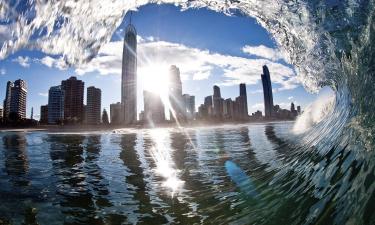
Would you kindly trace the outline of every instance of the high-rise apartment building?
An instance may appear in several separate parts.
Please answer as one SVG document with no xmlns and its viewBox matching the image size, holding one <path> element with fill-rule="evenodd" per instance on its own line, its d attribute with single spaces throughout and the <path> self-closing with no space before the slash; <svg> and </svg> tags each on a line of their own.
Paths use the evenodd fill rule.
<svg viewBox="0 0 375 225">
<path fill-rule="evenodd" d="M 126 27 L 125 32 L 123 49 L 122 66 L 121 98 L 122 108 L 122 115 L 121 119 L 122 123 L 127 125 L 136 123 L 137 119 L 137 33 L 135 28 L 131 23 Z"/>
<path fill-rule="evenodd" d="M 223 109 L 223 99 L 221 97 L 220 88 L 218 86 L 214 85 L 213 90 L 214 93 L 212 98 L 213 104 L 213 116 L 216 118 L 220 118 L 222 117 Z"/>
<path fill-rule="evenodd" d="M 296 111 L 295 106 L 295 105 L 292 101 L 290 111 L 292 112 Z"/>
<path fill-rule="evenodd" d="M 5 97 L 3 104 L 3 116 L 6 120 L 8 118 L 10 110 L 11 94 L 11 89 L 13 85 L 13 82 L 9 81 L 8 81 L 6 86 L 6 90 Z"/>
<path fill-rule="evenodd" d="M 100 124 L 101 122 L 101 90 L 98 88 L 93 87 L 95 86 L 91 86 L 87 88 L 87 95 L 86 114 L 86 123 L 89 124 Z"/>
<path fill-rule="evenodd" d="M 246 85 L 243 83 L 242 82 L 239 86 L 240 93 L 239 98 L 239 103 L 238 108 L 239 106 L 239 116 L 241 120 L 246 120 L 248 117 L 248 111 L 247 98 Z"/>
<path fill-rule="evenodd" d="M 40 108 L 40 118 L 39 122 L 42 124 L 47 124 L 48 122 L 48 105 L 42 105 Z"/>
<path fill-rule="evenodd" d="M 192 96 L 188 94 L 184 94 L 183 97 L 184 104 L 185 118 L 189 120 L 190 120 L 194 119 L 195 111 L 195 96 Z"/>
<path fill-rule="evenodd" d="M 25 119 L 26 117 L 27 85 L 25 81 L 20 79 L 19 79 L 14 82 L 9 81 L 7 82 L 5 99 L 4 102 L 4 110 L 3 114 L 5 119 L 7 119 L 11 116 L 17 117 L 17 118 L 21 119 Z M 16 118 L 12 118 L 10 119 L 14 119 Z"/>
<path fill-rule="evenodd" d="M 121 117 L 122 113 L 122 104 L 119 102 L 111 104 L 110 105 L 110 123 L 113 124 L 118 125 L 122 123 Z"/>
<path fill-rule="evenodd" d="M 170 119 L 174 122 L 177 118 L 177 121 L 181 121 L 184 119 L 185 115 L 183 108 L 182 87 L 182 85 L 180 75 L 180 71 L 178 67 L 174 65 L 173 64 L 170 68 L 169 73 L 169 99 L 171 106 Z"/>
<path fill-rule="evenodd" d="M 203 104 L 201 104 L 198 108 L 198 118 L 201 119 L 207 119 L 208 117 L 208 111 L 207 107 Z"/>
<path fill-rule="evenodd" d="M 223 109 L 223 117 L 226 119 L 234 119 L 234 103 L 231 98 L 229 98 L 224 100 Z"/>
<path fill-rule="evenodd" d="M 149 124 L 160 123 L 165 121 L 165 110 L 164 105 L 159 95 L 156 94 L 148 91 L 144 91 L 143 95 L 144 97 L 144 111 L 143 120 Z"/>
<path fill-rule="evenodd" d="M 204 105 L 207 107 L 212 106 L 212 96 L 206 96 L 204 100 Z"/>
<path fill-rule="evenodd" d="M 297 106 L 297 112 L 300 116 L 301 112 L 301 107 L 299 106 Z"/>
<path fill-rule="evenodd" d="M 265 113 L 265 117 L 268 118 L 272 117 L 273 115 L 273 98 L 271 81 L 270 77 L 270 73 L 267 66 L 265 64 L 263 67 L 263 73 L 261 76 L 263 87 L 264 99 Z"/>
<path fill-rule="evenodd" d="M 68 79 L 63 81 L 62 80 L 61 86 L 64 91 L 64 118 L 69 121 L 76 122 L 82 122 L 84 117 L 84 103 L 83 105 L 84 97 L 84 82 L 80 80 L 73 76 Z"/>
<path fill-rule="evenodd" d="M 65 97 L 65 93 L 61 86 L 54 86 L 49 89 L 47 111 L 48 109 L 48 114 L 47 119 L 49 124 L 54 124 L 62 122 L 64 120 L 65 108 L 65 103 L 64 105 Z"/>
</svg>

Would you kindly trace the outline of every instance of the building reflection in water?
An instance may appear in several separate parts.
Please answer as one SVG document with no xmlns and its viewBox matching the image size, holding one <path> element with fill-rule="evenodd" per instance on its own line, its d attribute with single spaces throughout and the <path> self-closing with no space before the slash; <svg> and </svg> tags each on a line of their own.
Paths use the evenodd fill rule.
<svg viewBox="0 0 375 225">
<path fill-rule="evenodd" d="M 51 143 L 50 150 L 50 156 L 53 162 L 53 166 L 54 174 L 58 179 L 56 184 L 59 203 L 62 208 L 62 212 L 65 216 L 65 222 L 71 224 L 83 223 L 90 224 L 103 224 L 103 219 L 97 212 L 97 208 L 94 197 L 95 193 L 92 192 L 93 188 L 88 181 L 89 174 L 85 166 L 83 154 L 84 152 L 84 144 L 85 137 L 80 135 L 69 136 L 63 135 L 50 135 L 49 142 Z M 95 154 L 99 150 L 91 147 L 90 151 Z M 88 154 L 91 159 L 89 157 L 88 161 L 92 160 L 93 154 Z M 100 202 L 104 204 L 109 204 L 105 200 Z"/>
<path fill-rule="evenodd" d="M 7 135 L 3 136 L 3 140 L 5 163 L 5 169 L 8 175 L 10 180 L 15 187 L 25 186 L 29 186 L 30 182 L 27 177 L 27 174 L 29 169 L 29 165 L 27 153 L 26 148 L 27 143 L 26 138 L 24 133 L 17 132 L 19 133 L 11 133 Z"/>
<path fill-rule="evenodd" d="M 85 169 L 87 176 L 87 181 L 90 185 L 90 188 L 92 192 L 95 204 L 97 208 L 110 207 L 112 206 L 112 203 L 108 200 L 107 196 L 109 195 L 108 185 L 108 181 L 103 177 L 101 169 L 98 165 L 99 157 L 100 159 L 101 143 L 101 135 L 91 135 L 87 137 L 86 152 L 85 165 Z"/>
<path fill-rule="evenodd" d="M 279 130 L 270 125 L 258 125 L 253 128 L 246 126 L 209 129 L 164 129 L 140 130 L 132 133 L 114 134 L 65 134 L 44 134 L 45 146 L 33 151 L 30 137 L 11 133 L 3 135 L 3 147 L 0 162 L 4 168 L 2 172 L 7 179 L 3 182 L 8 189 L 13 187 L 16 180 L 26 176 L 34 183 L 32 166 L 45 164 L 34 163 L 42 160 L 36 152 L 47 153 L 47 163 L 52 166 L 47 175 L 42 177 L 49 197 L 43 207 L 31 205 L 39 210 L 37 216 L 32 209 L 28 213 L 31 222 L 40 219 L 42 215 L 51 214 L 50 218 L 70 224 L 232 224 L 253 224 L 265 218 L 276 222 L 277 216 L 268 216 L 269 210 L 280 210 L 291 204 L 287 201 L 272 202 L 274 198 L 283 199 L 286 192 L 274 192 L 275 187 L 280 191 L 291 186 L 281 186 L 274 178 L 295 178 L 290 176 L 286 177 L 278 174 L 280 170 L 260 160 L 267 150 L 275 152 L 275 157 L 269 159 L 275 161 L 284 149 L 279 146 L 292 146 L 280 136 Z M 19 211 L 23 216 L 25 207 Z M 264 145 L 272 147 L 265 150 Z M 27 149 L 26 139 L 30 145 Z M 5 215 L 5 219 L 13 216 Z M 48 212 L 42 212 L 48 207 Z M 40 220 L 43 225 L 46 220 Z M 0 218 L 2 208 L 0 204 Z"/>
<path fill-rule="evenodd" d="M 136 223 L 153 224 L 151 223 L 160 224 L 168 222 L 162 215 L 156 213 L 153 209 L 147 187 L 145 176 L 144 174 L 145 172 L 141 162 L 140 156 L 136 148 L 137 143 L 139 134 L 131 133 L 129 134 L 123 134 L 121 137 L 121 143 L 120 143 L 122 151 L 120 153 L 120 158 L 123 162 L 125 166 L 129 169 L 129 173 L 126 177 L 127 188 L 129 192 L 133 195 L 133 201 L 126 204 L 131 205 L 136 209 L 136 213 L 132 213 L 131 217 L 136 217 L 134 218 L 129 218 L 128 221 L 131 222 Z"/>
</svg>

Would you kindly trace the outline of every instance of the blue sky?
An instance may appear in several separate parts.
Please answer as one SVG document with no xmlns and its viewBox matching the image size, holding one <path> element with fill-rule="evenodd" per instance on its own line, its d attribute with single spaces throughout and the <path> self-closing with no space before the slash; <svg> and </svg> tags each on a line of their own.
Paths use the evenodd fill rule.
<svg viewBox="0 0 375 225">
<path fill-rule="evenodd" d="M 284 108 L 289 106 L 292 101 L 304 107 L 315 99 L 316 95 L 307 93 L 298 81 L 292 66 L 285 63 L 277 49 L 276 45 L 265 29 L 258 25 L 254 19 L 237 14 L 230 16 L 205 9 L 191 9 L 181 12 L 179 8 L 173 5 L 163 5 L 152 4 L 141 7 L 133 13 L 132 20 L 137 30 L 139 38 L 138 50 L 139 62 L 139 75 L 143 77 L 138 88 L 138 111 L 143 109 L 142 89 L 146 85 L 141 83 L 146 80 L 156 80 L 170 64 L 176 64 L 181 70 L 183 81 L 183 92 L 196 96 L 196 106 L 202 103 L 205 96 L 212 94 L 212 86 L 217 83 L 221 88 L 222 98 L 235 98 L 239 93 L 238 83 L 247 82 L 249 112 L 253 112 L 259 109 L 263 111 L 263 96 L 260 78 L 261 66 L 265 64 L 269 65 L 274 91 L 274 102 Z M 39 114 L 40 105 L 46 104 L 48 100 L 46 94 L 50 86 L 59 85 L 62 80 L 74 75 L 85 82 L 85 89 L 89 86 L 95 86 L 102 89 L 102 107 L 109 110 L 109 104 L 120 101 L 120 72 L 123 30 L 129 20 L 129 12 L 112 37 L 111 42 L 102 47 L 99 55 L 86 65 L 68 68 L 58 55 L 47 55 L 38 51 L 26 50 L 21 50 L 0 61 L 0 99 L 4 100 L 6 80 L 25 79 L 28 84 L 28 94 L 27 115 L 30 115 L 31 107 L 34 107 L 34 114 Z"/>
</svg>

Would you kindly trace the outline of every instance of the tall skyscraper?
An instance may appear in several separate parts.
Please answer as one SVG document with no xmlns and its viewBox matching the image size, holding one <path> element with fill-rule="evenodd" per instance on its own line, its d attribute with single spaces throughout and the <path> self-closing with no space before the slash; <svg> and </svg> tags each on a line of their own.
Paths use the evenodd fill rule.
<svg viewBox="0 0 375 225">
<path fill-rule="evenodd" d="M 182 91 L 182 85 L 180 75 L 180 71 L 178 67 L 174 65 L 173 64 L 170 68 L 169 75 L 169 99 L 173 113 L 171 112 L 170 114 L 170 118 L 173 122 L 176 119 L 179 121 L 183 120 L 184 116 L 183 106 Z M 176 118 L 174 118 L 173 115 L 174 114 Z"/>
<path fill-rule="evenodd" d="M 297 111 L 300 116 L 301 113 L 301 107 L 299 106 L 297 106 Z"/>
<path fill-rule="evenodd" d="M 206 107 L 211 106 L 212 106 L 212 96 L 206 96 L 204 100 L 204 104 Z"/>
<path fill-rule="evenodd" d="M 198 108 L 198 115 L 199 119 L 207 119 L 208 117 L 208 111 L 207 107 L 203 104 L 201 104 Z"/>
<path fill-rule="evenodd" d="M 39 122 L 42 124 L 47 124 L 48 122 L 48 105 L 42 105 L 40 108 L 40 118 Z"/>
<path fill-rule="evenodd" d="M 185 118 L 189 119 L 190 120 L 194 119 L 195 111 L 195 96 L 192 96 L 188 94 L 184 94 L 183 97 L 184 104 Z"/>
<path fill-rule="evenodd" d="M 225 99 L 223 106 L 223 114 L 224 118 L 229 119 L 234 119 L 234 103 L 231 98 L 227 98 L 229 99 Z"/>
<path fill-rule="evenodd" d="M 273 100 L 272 87 L 271 83 L 270 74 L 267 66 L 265 64 L 263 67 L 263 74 L 261 75 L 263 87 L 264 97 L 265 115 L 266 118 L 269 118 L 273 116 Z"/>
<path fill-rule="evenodd" d="M 107 125 L 109 124 L 109 121 L 108 114 L 105 108 L 103 109 L 102 118 L 102 124 Z"/>
<path fill-rule="evenodd" d="M 0 108 L 0 123 L 2 121 L 3 117 L 3 108 Z"/>
<path fill-rule="evenodd" d="M 223 117 L 222 116 L 223 108 L 223 101 L 221 97 L 220 88 L 218 86 L 214 85 L 213 90 L 214 94 L 213 95 L 212 101 L 213 99 L 213 116 L 219 118 Z"/>
<path fill-rule="evenodd" d="M 296 111 L 294 103 L 292 101 L 290 111 L 292 112 Z"/>
<path fill-rule="evenodd" d="M 165 121 L 165 110 L 164 105 L 159 95 L 156 94 L 148 91 L 144 91 L 143 95 L 144 97 L 144 120 L 149 123 L 160 123 Z"/>
<path fill-rule="evenodd" d="M 4 101 L 4 118 L 6 119 L 10 117 L 11 115 L 21 119 L 25 119 L 26 117 L 26 107 L 27 89 L 27 85 L 25 81 L 20 79 L 14 82 L 8 81 L 7 83 L 5 100 Z M 15 118 L 10 118 L 13 119 Z"/>
<path fill-rule="evenodd" d="M 63 121 L 64 119 L 64 102 L 65 96 L 64 91 L 61 86 L 54 86 L 49 89 L 48 102 L 48 123 L 51 124 L 55 124 Z"/>
<path fill-rule="evenodd" d="M 135 123 L 137 120 L 137 35 L 135 27 L 131 23 L 126 27 L 124 41 L 123 49 L 122 66 L 122 80 L 121 91 L 122 115 L 121 121 L 127 125 Z"/>
<path fill-rule="evenodd" d="M 119 102 L 111 104 L 110 105 L 110 123 L 113 124 L 117 125 L 121 124 L 122 120 L 121 122 L 122 108 L 122 104 Z"/>
<path fill-rule="evenodd" d="M 243 83 L 242 82 L 239 86 L 240 91 L 239 102 L 239 107 L 240 119 L 244 120 L 248 118 L 248 111 L 247 98 L 246 85 Z"/>
<path fill-rule="evenodd" d="M 84 99 L 84 82 L 80 80 L 73 76 L 68 79 L 63 81 L 62 80 L 61 86 L 64 91 L 64 118 L 70 121 L 78 122 L 82 122 L 84 117 L 84 107 L 83 103 Z"/>
<path fill-rule="evenodd" d="M 210 95 L 211 96 L 206 96 L 204 100 L 204 104 L 205 108 L 207 111 L 207 118 L 212 116 L 213 114 L 213 105 L 212 96 Z"/>
<path fill-rule="evenodd" d="M 87 88 L 87 96 L 86 115 L 86 123 L 89 124 L 100 124 L 101 120 L 101 90 L 98 88 L 93 87 L 95 86 L 91 86 Z"/>
</svg>

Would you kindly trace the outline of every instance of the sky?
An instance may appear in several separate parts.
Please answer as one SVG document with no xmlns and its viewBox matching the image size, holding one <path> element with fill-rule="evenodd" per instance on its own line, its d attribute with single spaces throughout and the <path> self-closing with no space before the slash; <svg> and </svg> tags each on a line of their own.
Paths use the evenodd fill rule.
<svg viewBox="0 0 375 225">
<path fill-rule="evenodd" d="M 270 71 L 273 89 L 274 103 L 289 109 L 291 102 L 305 107 L 316 99 L 317 95 L 306 92 L 297 77 L 293 67 L 285 62 L 272 37 L 253 19 L 234 12 L 234 15 L 229 16 L 206 9 L 191 9 L 184 11 L 173 5 L 167 5 L 149 4 L 132 13 L 132 23 L 137 28 L 138 42 L 138 113 L 143 109 L 143 89 L 155 88 L 155 83 L 160 82 L 160 78 L 167 75 L 167 71 L 170 65 L 175 65 L 180 68 L 183 88 L 183 92 L 195 96 L 196 108 L 203 103 L 204 97 L 213 94 L 213 85 L 219 85 L 222 97 L 235 99 L 239 94 L 239 83 L 246 83 L 247 87 L 249 114 L 258 110 L 264 111 L 261 78 L 262 66 L 267 65 Z M 68 67 L 59 55 L 47 55 L 39 51 L 23 49 L 0 61 L 0 100 L 5 98 L 5 88 L 7 80 L 25 79 L 28 85 L 27 108 L 28 117 L 34 107 L 34 117 L 39 115 L 40 106 L 48 103 L 48 89 L 52 86 L 58 85 L 64 80 L 72 76 L 76 76 L 85 82 L 85 87 L 94 86 L 102 89 L 102 108 L 109 110 L 109 104 L 120 101 L 121 89 L 121 63 L 124 29 L 129 22 L 130 13 L 128 13 L 119 27 L 114 33 L 110 41 L 101 47 L 99 54 L 86 64 L 78 67 Z M 165 87 L 159 85 L 156 89 Z"/>
</svg>

